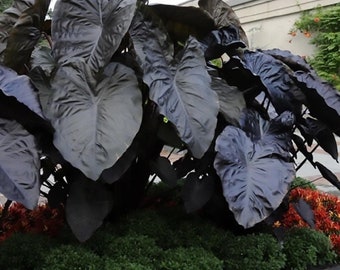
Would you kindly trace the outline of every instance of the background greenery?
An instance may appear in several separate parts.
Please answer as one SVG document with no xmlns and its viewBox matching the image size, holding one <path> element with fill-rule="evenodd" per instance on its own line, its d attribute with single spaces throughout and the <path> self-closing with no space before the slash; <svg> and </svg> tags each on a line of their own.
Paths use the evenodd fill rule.
<svg viewBox="0 0 340 270">
<path fill-rule="evenodd" d="M 339 90 L 340 90 L 340 30 L 339 17 L 340 19 L 340 4 L 330 7 L 319 7 L 309 12 L 305 12 L 295 24 L 292 33 L 296 31 L 301 31 L 307 38 L 311 38 L 311 43 L 315 45 L 317 49 L 315 55 L 308 59 L 310 63 L 316 70 L 318 74 L 332 84 Z"/>
<path fill-rule="evenodd" d="M 1 13 L 6 9 L 11 6 L 12 2 L 12 0 L 0 0 L 0 13 Z"/>
</svg>

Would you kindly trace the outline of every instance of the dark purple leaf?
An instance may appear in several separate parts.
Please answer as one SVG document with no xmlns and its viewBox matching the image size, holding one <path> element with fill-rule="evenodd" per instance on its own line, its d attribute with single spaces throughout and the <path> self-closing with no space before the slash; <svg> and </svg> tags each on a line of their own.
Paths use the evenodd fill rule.
<svg viewBox="0 0 340 270">
<path fill-rule="evenodd" d="M 147 6 L 152 12 L 156 13 L 163 23 L 167 30 L 171 38 L 174 42 L 179 41 L 185 42 L 190 35 L 194 36 L 199 39 L 204 37 L 211 31 L 215 29 L 215 24 L 213 19 L 205 12 L 197 7 L 187 6 L 161 5 L 157 4 L 155 5 Z"/>
<path fill-rule="evenodd" d="M 319 170 L 322 176 L 332 184 L 340 190 L 340 182 L 336 175 L 323 165 L 320 163 L 319 162 L 315 162 L 315 164 Z"/>
<path fill-rule="evenodd" d="M 328 153 L 337 161 L 338 157 L 338 150 L 336 141 L 333 132 L 330 131 L 326 125 L 319 121 L 312 118 L 306 118 L 300 125 L 304 131 L 305 134 L 307 134 L 315 139 L 322 148 Z"/>
<path fill-rule="evenodd" d="M 33 6 L 35 1 L 36 0 L 15 0 L 10 8 L 6 9 L 1 15 L 0 13 L 0 60 L 2 63 L 3 57 L 3 53 L 6 48 L 8 39 L 9 33 L 24 11 Z"/>
<path fill-rule="evenodd" d="M 35 46 L 38 42 L 40 38 L 44 21 L 47 13 L 50 2 L 50 0 L 36 0 L 33 6 L 30 7 L 23 12 L 9 33 L 7 42 L 7 46 L 4 52 L 4 64 L 9 67 L 19 72 L 25 71 L 24 66 L 29 64 L 30 58 L 33 50 Z"/>
<path fill-rule="evenodd" d="M 165 116 L 176 128 L 182 141 L 184 142 L 195 157 L 201 158 L 209 147 L 213 139 L 217 122 L 218 106 L 218 99 L 216 94 L 210 87 L 211 79 L 207 71 L 204 55 L 199 43 L 196 39 L 190 37 L 185 47 L 183 54 L 179 62 L 174 58 L 172 45 L 168 41 L 167 36 L 156 27 L 150 21 L 146 21 L 141 13 L 137 13 L 133 21 L 130 31 L 137 57 L 144 73 L 143 79 L 150 89 L 150 99 L 154 101 L 158 105 L 160 114 Z"/>
<path fill-rule="evenodd" d="M 14 97 L 20 102 L 27 106 L 31 110 L 41 117 L 43 117 L 43 115 L 38 96 L 38 94 L 34 87 L 30 81 L 30 78 L 24 75 L 19 76 L 16 72 L 9 68 L 0 65 L 0 88 L 5 95 Z"/>
<path fill-rule="evenodd" d="M 40 192 L 40 176 L 39 172 L 40 168 L 40 158 L 38 148 L 34 137 L 29 133 L 19 124 L 15 121 L 11 121 L 0 118 L 0 192 L 7 198 L 13 201 L 17 201 L 21 203 L 27 208 L 32 209 L 37 205 Z"/>
<path fill-rule="evenodd" d="M 306 97 L 306 104 L 312 116 L 316 117 L 319 120 L 324 123 L 335 133 L 340 137 L 340 93 L 333 87 L 329 84 L 323 81 L 318 77 L 310 73 L 306 73 L 301 71 L 294 72 L 294 77 L 297 82 L 301 88 Z"/>
<path fill-rule="evenodd" d="M 50 99 L 50 104 L 47 108 L 47 114 L 55 130 L 54 143 L 65 159 L 91 179 L 97 180 L 104 170 L 113 166 L 130 146 L 140 128 L 142 117 L 142 97 L 135 74 L 133 70 L 119 63 L 109 63 L 102 72 L 94 74 L 90 66 L 83 61 L 74 61 L 58 68 L 52 81 L 52 95 Z"/>
<path fill-rule="evenodd" d="M 177 175 L 169 160 L 165 157 L 159 157 L 155 160 L 151 160 L 150 163 L 150 167 L 151 171 L 157 175 L 162 181 L 171 187 L 174 187 L 177 183 Z"/>
<path fill-rule="evenodd" d="M 211 88 L 217 93 L 219 101 L 220 107 L 220 112 L 223 116 L 226 121 L 234 125 L 238 125 L 242 111 L 246 108 L 246 103 L 244 97 L 242 93 L 238 88 L 234 86 L 230 86 L 226 81 L 210 72 L 210 73 L 212 79 Z"/>
<path fill-rule="evenodd" d="M 72 231 L 80 242 L 84 242 L 89 239 L 94 232 L 102 225 L 103 221 L 110 212 L 113 206 L 113 197 L 111 192 L 105 185 L 98 182 L 94 182 L 84 177 L 80 177 L 71 184 L 65 210 L 66 219 L 71 228 Z"/>
<path fill-rule="evenodd" d="M 208 12 L 214 20 L 217 27 L 218 28 L 220 28 L 232 26 L 236 28 L 241 41 L 248 46 L 248 40 L 246 34 L 241 25 L 240 21 L 238 17 L 234 11 L 225 1 L 219 0 L 200 0 L 198 3 L 199 7 Z"/>
<path fill-rule="evenodd" d="M 214 179 L 210 176 L 204 175 L 200 175 L 194 172 L 188 175 L 185 180 L 184 186 L 183 186 L 181 195 L 184 202 L 184 206 L 187 212 L 190 213 L 194 212 L 202 208 L 209 200 L 213 194 L 215 186 L 214 183 Z"/>
<path fill-rule="evenodd" d="M 249 110 L 244 112 L 244 113 L 240 120 L 240 124 L 241 128 L 253 142 L 264 142 L 269 145 L 272 144 L 272 154 L 276 154 L 281 156 L 281 157 L 289 160 L 290 156 L 289 152 L 292 146 L 290 139 L 292 135 L 292 130 L 295 120 L 294 115 L 290 112 L 284 112 L 279 116 L 269 121 L 264 120 L 256 111 Z"/>
<path fill-rule="evenodd" d="M 219 136 L 216 141 L 215 149 L 217 153 L 214 164 L 216 171 L 222 182 L 223 192 L 225 198 L 238 223 L 245 228 L 249 228 L 262 221 L 268 217 L 274 210 L 278 208 L 288 191 L 291 182 L 295 176 L 294 164 L 287 161 L 288 154 L 283 150 L 289 148 L 290 141 L 289 137 L 284 138 L 275 133 L 280 119 L 273 123 L 274 127 L 270 127 L 271 125 L 263 120 L 257 120 L 253 113 L 248 114 L 253 121 L 258 121 L 253 127 L 255 137 L 250 134 L 251 128 L 248 127 L 247 132 L 232 126 L 228 126 Z M 260 131 L 257 126 L 263 127 L 264 132 Z"/>
<path fill-rule="evenodd" d="M 285 65 L 281 61 L 277 60 L 271 56 L 258 51 L 255 52 L 251 51 L 245 51 L 240 60 L 240 61 L 244 68 L 250 71 L 253 75 L 258 77 L 266 88 L 272 103 L 277 113 L 280 114 L 286 111 L 291 111 L 297 116 L 301 115 L 302 102 L 304 101 L 304 96 L 302 92 L 295 84 L 289 75 L 293 72 Z"/>
<path fill-rule="evenodd" d="M 98 71 L 110 62 L 111 58 L 118 48 L 130 25 L 136 6 L 136 0 L 97 1 L 87 0 L 81 1 L 81 3 L 77 0 L 70 0 L 68 1 L 57 1 L 53 11 L 52 37 L 53 43 L 53 47 L 52 54 L 59 64 L 66 62 L 71 58 L 78 57 L 82 57 L 94 71 Z"/>
<path fill-rule="evenodd" d="M 298 201 L 293 203 L 293 206 L 302 219 L 313 229 L 315 229 L 315 218 L 314 213 L 312 208 L 306 201 L 301 198 Z"/>
<path fill-rule="evenodd" d="M 243 48 L 247 45 L 242 41 L 241 41 L 239 36 L 238 29 L 232 25 L 227 26 L 229 27 L 224 27 L 217 30 L 211 31 L 204 39 L 200 40 L 205 48 L 205 58 L 208 60 L 215 59 L 221 57 L 225 52 L 229 55 L 233 54 L 234 50 L 238 48 Z"/>
<path fill-rule="evenodd" d="M 270 49 L 272 50 L 259 50 L 262 52 L 266 54 L 270 55 L 284 63 L 288 66 L 294 71 L 303 70 L 301 71 L 308 72 L 314 72 L 313 68 L 307 63 L 305 59 L 298 55 L 293 55 L 290 51 L 286 50 L 274 49 Z"/>
</svg>

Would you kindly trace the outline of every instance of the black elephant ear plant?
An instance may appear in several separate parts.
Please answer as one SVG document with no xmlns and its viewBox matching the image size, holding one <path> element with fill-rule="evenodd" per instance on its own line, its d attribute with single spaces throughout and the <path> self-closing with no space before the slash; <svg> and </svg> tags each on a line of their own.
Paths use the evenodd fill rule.
<svg viewBox="0 0 340 270">
<path fill-rule="evenodd" d="M 0 192 L 10 201 L 18 201 L 31 210 L 36 207 L 40 196 L 45 197 L 51 207 L 64 206 L 67 221 L 76 237 L 85 242 L 104 221 L 138 207 L 152 182 L 150 176 L 156 175 L 170 187 L 181 188 L 182 202 L 187 212 L 195 212 L 201 209 L 217 213 L 248 229 L 265 220 L 279 207 L 288 192 L 297 168 L 295 162 L 298 151 L 334 185 L 340 189 L 340 182 L 331 171 L 314 159 L 313 152 L 306 147 L 314 141 L 334 158 L 338 158 L 334 134 L 340 136 L 340 95 L 332 86 L 322 81 L 308 64 L 300 57 L 278 49 L 253 51 L 247 48 L 248 41 L 237 17 L 231 8 L 221 0 L 199 0 L 199 8 L 164 5 L 151 5 L 139 0 L 96 1 L 86 0 L 57 0 L 50 20 L 46 15 L 51 1 L 37 0 L 17 0 L 0 15 Z M 161 152 L 164 147 L 171 147 L 183 152 L 183 157 L 172 164 Z"/>
</svg>

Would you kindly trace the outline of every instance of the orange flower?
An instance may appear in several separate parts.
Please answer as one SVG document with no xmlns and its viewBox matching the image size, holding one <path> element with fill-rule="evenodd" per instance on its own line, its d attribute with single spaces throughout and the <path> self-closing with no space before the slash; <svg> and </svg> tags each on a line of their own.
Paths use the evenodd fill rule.
<svg viewBox="0 0 340 270">
<path fill-rule="evenodd" d="M 311 37 L 311 33 L 308 31 L 304 31 L 304 33 L 303 33 L 305 37 L 310 38 Z"/>
<path fill-rule="evenodd" d="M 316 23 L 320 22 L 320 18 L 316 17 L 315 17 L 313 21 Z"/>
<path fill-rule="evenodd" d="M 340 199 L 336 196 L 320 192 L 316 190 L 310 190 L 306 189 L 296 188 L 290 192 L 290 201 L 292 202 L 296 201 L 301 198 L 307 202 L 311 207 L 314 214 L 315 222 L 315 226 L 317 230 L 321 231 L 325 234 L 330 237 L 332 243 L 335 251 L 340 255 Z M 281 222 L 283 226 L 288 228 L 295 227 L 308 227 L 308 225 L 301 217 L 294 208 L 292 203 L 290 203 L 288 210 L 284 215 Z"/>
</svg>

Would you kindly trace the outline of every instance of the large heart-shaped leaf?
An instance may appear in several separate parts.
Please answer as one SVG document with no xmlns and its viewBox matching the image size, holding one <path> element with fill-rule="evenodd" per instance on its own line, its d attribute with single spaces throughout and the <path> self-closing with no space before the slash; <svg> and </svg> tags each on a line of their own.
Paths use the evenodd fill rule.
<svg viewBox="0 0 340 270">
<path fill-rule="evenodd" d="M 59 0 L 56 4 L 53 13 L 52 38 L 54 43 L 53 48 L 53 55 L 58 63 L 62 63 L 71 58 L 78 57 L 82 57 L 87 61 L 91 68 L 97 71 L 108 63 L 114 53 L 118 48 L 131 23 L 136 5 L 136 0 L 118 0 L 114 1 L 100 0 L 96 1 L 88 0 L 77 0 L 63 1 Z"/>
<path fill-rule="evenodd" d="M 6 66 L 10 67 L 18 72 L 23 71 L 24 65 L 29 63 L 30 57 L 35 45 L 36 45 L 40 38 L 43 25 L 50 2 L 50 0 L 36 0 L 33 6 L 25 10 L 13 27 L 9 33 L 8 41 L 7 42 L 7 46 L 4 52 L 4 62 Z"/>
<path fill-rule="evenodd" d="M 231 25 L 237 28 L 239 33 L 240 38 L 248 47 L 248 40 L 246 35 L 241 25 L 240 21 L 238 17 L 234 11 L 225 1 L 219 0 L 200 0 L 198 3 L 200 8 L 204 9 L 205 10 L 211 15 L 215 22 L 218 28 L 227 27 Z"/>
<path fill-rule="evenodd" d="M 66 207 L 65 212 L 67 221 L 70 226 L 72 231 L 79 241 L 84 242 L 89 239 L 94 232 L 102 225 L 104 218 L 111 212 L 113 205 L 113 194 L 105 185 L 98 182 L 93 182 L 87 179 L 81 177 L 71 184 L 69 192 L 69 196 L 66 202 Z"/>
<path fill-rule="evenodd" d="M 273 105 L 278 114 L 280 114 L 285 111 L 289 111 L 294 112 L 295 115 L 300 116 L 301 112 L 301 105 L 304 100 L 304 96 L 302 92 L 295 84 L 289 74 L 293 72 L 285 65 L 271 56 L 258 51 L 255 52 L 251 51 L 245 51 L 242 57 L 241 63 L 245 69 L 249 70 L 254 75 L 260 78 L 261 81 L 267 90 Z"/>
<path fill-rule="evenodd" d="M 8 36 L 10 31 L 19 18 L 23 12 L 34 4 L 35 0 L 15 0 L 10 8 L 6 9 L 1 15 L 0 13 L 0 60 L 2 60 L 4 50 L 6 49 Z"/>
<path fill-rule="evenodd" d="M 184 50 L 183 55 L 178 63 L 172 68 L 171 62 L 174 62 L 172 52 L 172 48 L 167 41 L 166 35 L 158 31 L 156 36 L 152 23 L 144 20 L 142 15 L 138 13 L 133 22 L 130 32 L 139 61 L 144 72 L 144 80 L 150 89 L 150 99 L 154 101 L 159 107 L 160 114 L 165 116 L 175 125 L 180 137 L 195 157 L 201 158 L 207 150 L 211 143 L 213 138 L 217 120 L 216 116 L 218 112 L 218 101 L 216 93 L 211 90 L 210 84 L 211 80 L 206 68 L 203 52 L 198 41 L 194 38 L 190 38 Z"/>
<path fill-rule="evenodd" d="M 15 121 L 11 121 L 0 118 L 0 192 L 5 195 L 8 199 L 22 203 L 27 208 L 32 209 L 37 205 L 40 192 L 39 172 L 40 168 L 40 160 L 37 147 L 35 142 L 35 138 L 30 134 L 19 124 Z"/>
<path fill-rule="evenodd" d="M 289 152 L 292 148 L 291 138 L 293 130 L 293 126 L 295 122 L 295 116 L 290 112 L 285 112 L 270 121 L 264 120 L 257 112 L 250 110 L 246 110 L 240 119 L 240 124 L 241 128 L 252 141 L 261 143 L 261 145 L 264 141 L 266 145 L 271 145 L 271 151 L 273 155 L 278 155 L 282 158 L 289 160 L 290 158 L 290 154 Z"/>
<path fill-rule="evenodd" d="M 52 81 L 52 88 L 53 92 L 47 114 L 55 129 L 54 143 L 63 156 L 75 167 L 79 169 L 89 178 L 97 180 L 104 169 L 111 167 L 122 155 L 130 145 L 140 126 L 142 118 L 142 98 L 134 71 L 120 63 L 112 63 L 105 68 L 103 72 L 95 75 L 87 64 L 81 61 L 66 64 L 58 69 Z"/>
<path fill-rule="evenodd" d="M 37 114 L 42 117 L 43 116 L 39 100 L 38 95 L 28 77 L 24 75 L 19 76 L 16 72 L 6 67 L 0 65 L 0 87 L 5 95 L 14 97 L 20 102 L 24 104 L 33 111 Z"/>
<path fill-rule="evenodd" d="M 228 126 L 219 136 L 216 141 L 215 149 L 217 153 L 214 164 L 217 173 L 221 179 L 222 183 L 224 196 L 229 205 L 230 210 L 234 213 L 235 218 L 239 224 L 246 228 L 251 227 L 268 217 L 281 203 L 289 188 L 289 186 L 295 175 L 294 164 L 286 161 L 286 155 L 282 155 L 282 138 L 279 136 L 278 140 L 274 140 L 276 136 L 275 132 L 276 128 L 265 128 L 266 132 L 263 138 L 254 141 L 242 130 L 232 126 Z M 253 122 L 253 126 L 257 126 L 262 123 L 257 122 Z M 271 138 L 270 143 L 266 141 L 269 135 Z M 290 140 L 286 138 L 287 145 Z M 273 132 L 272 136 L 269 132 Z"/>
<path fill-rule="evenodd" d="M 294 73 L 294 77 L 303 91 L 305 95 L 307 100 L 306 105 L 310 111 L 311 115 L 315 117 L 319 120 L 326 124 L 333 132 L 340 136 L 340 95 L 338 91 L 333 87 L 329 84 L 323 81 L 318 77 L 312 73 L 308 73 L 301 71 L 297 71 Z"/>
</svg>

